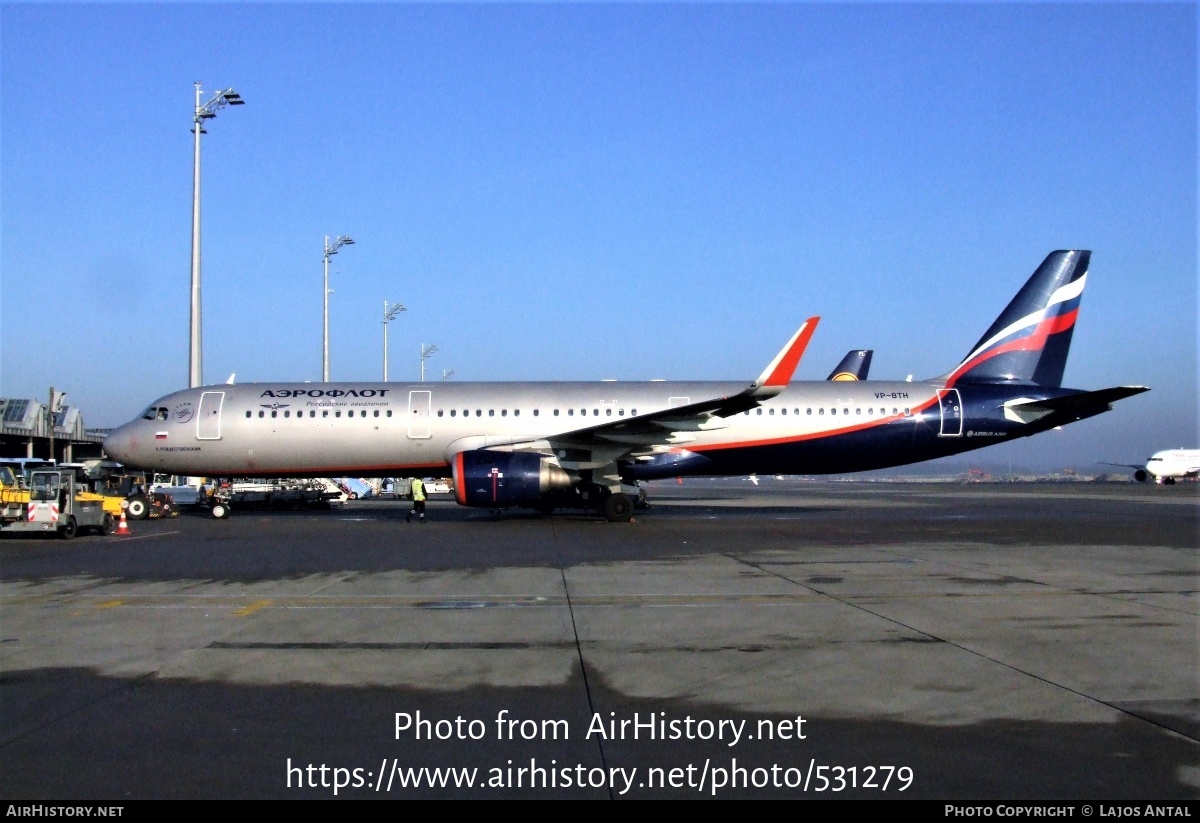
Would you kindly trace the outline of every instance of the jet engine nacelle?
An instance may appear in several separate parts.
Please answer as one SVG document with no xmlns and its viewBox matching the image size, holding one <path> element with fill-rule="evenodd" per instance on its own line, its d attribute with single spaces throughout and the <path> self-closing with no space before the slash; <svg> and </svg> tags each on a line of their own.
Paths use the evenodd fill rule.
<svg viewBox="0 0 1200 823">
<path fill-rule="evenodd" d="M 573 488 L 574 480 L 550 457 L 533 453 L 480 450 L 462 452 L 455 456 L 452 467 L 457 503 L 468 506 L 498 508 L 514 506 L 536 506 L 550 495 Z"/>
<path fill-rule="evenodd" d="M 1134 472 L 1134 479 L 1138 482 L 1146 482 L 1149 478 L 1148 473 L 1143 469 L 1139 469 Z"/>
</svg>

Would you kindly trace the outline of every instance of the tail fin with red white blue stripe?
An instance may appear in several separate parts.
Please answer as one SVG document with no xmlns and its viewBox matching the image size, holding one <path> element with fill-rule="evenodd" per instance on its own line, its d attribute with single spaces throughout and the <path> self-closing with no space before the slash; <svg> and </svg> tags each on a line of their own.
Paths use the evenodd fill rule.
<svg viewBox="0 0 1200 823">
<path fill-rule="evenodd" d="M 1060 388 L 1081 297 L 1086 281 L 1091 252 L 1086 250 L 1059 251 L 1051 252 L 958 367 L 946 379 L 947 388 L 959 382 L 1028 383 L 1051 388 Z"/>
</svg>

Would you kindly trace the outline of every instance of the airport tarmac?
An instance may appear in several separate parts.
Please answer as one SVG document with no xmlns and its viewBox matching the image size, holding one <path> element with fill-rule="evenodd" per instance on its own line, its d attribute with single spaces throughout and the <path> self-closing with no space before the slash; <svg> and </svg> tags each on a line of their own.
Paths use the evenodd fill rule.
<svg viewBox="0 0 1200 823">
<path fill-rule="evenodd" d="M 427 524 L 405 524 L 403 502 L 363 501 L 326 512 L 239 512 L 221 522 L 201 515 L 134 523 L 130 538 L 0 539 L 0 795 L 28 799 L 356 797 L 744 797 L 1141 800 L 1200 799 L 1199 486 L 814 483 L 765 479 L 650 483 L 652 508 L 627 525 L 580 514 L 499 516 L 434 499 Z"/>
</svg>

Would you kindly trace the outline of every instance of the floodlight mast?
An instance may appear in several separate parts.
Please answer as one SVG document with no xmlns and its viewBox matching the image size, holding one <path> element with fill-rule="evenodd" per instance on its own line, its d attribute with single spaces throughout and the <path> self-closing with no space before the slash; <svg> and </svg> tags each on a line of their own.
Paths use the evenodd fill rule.
<svg viewBox="0 0 1200 823">
<path fill-rule="evenodd" d="M 323 298 L 324 302 L 323 319 L 323 349 L 322 382 L 329 382 L 329 310 L 328 297 L 331 292 L 329 288 L 329 259 L 343 246 L 352 245 L 356 242 L 348 236 L 342 234 L 331 244 L 328 236 L 325 237 L 324 256 L 324 283 Z"/>
<path fill-rule="evenodd" d="M 217 111 L 227 105 L 244 105 L 244 100 L 231 88 L 218 92 L 206 103 L 201 105 L 201 82 L 195 82 L 194 142 L 193 207 L 189 358 L 189 387 L 202 386 L 201 276 L 200 251 L 200 136 L 206 132 L 203 126 L 205 120 L 215 118 Z"/>
<path fill-rule="evenodd" d="M 420 347 L 420 382 L 425 382 L 425 362 L 431 355 L 437 351 L 437 346 L 434 344 L 426 344 L 422 343 Z"/>
<path fill-rule="evenodd" d="M 393 304 L 389 307 L 388 301 L 384 300 L 383 321 L 383 382 L 388 382 L 388 323 L 396 317 L 399 313 L 407 310 L 404 306 L 398 303 Z"/>
</svg>

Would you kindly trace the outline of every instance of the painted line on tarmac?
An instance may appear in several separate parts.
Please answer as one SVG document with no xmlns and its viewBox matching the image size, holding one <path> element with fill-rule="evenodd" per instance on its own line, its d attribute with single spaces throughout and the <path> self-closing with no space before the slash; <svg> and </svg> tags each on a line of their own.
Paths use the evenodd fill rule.
<svg viewBox="0 0 1200 823">
<path fill-rule="evenodd" d="M 162 532 L 153 534 L 149 534 L 137 536 L 133 535 L 127 536 L 113 536 L 120 542 L 125 542 L 142 539 L 153 538 L 172 535 L 181 534 L 182 530 L 175 530 L 177 531 Z"/>
<path fill-rule="evenodd" d="M 273 604 L 272 600 L 261 600 L 234 611 L 234 616 L 242 617 L 251 615 Z"/>
</svg>

